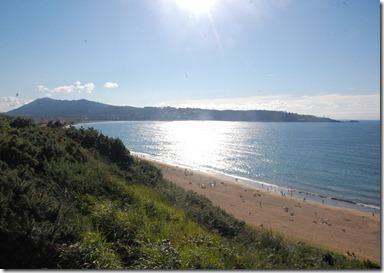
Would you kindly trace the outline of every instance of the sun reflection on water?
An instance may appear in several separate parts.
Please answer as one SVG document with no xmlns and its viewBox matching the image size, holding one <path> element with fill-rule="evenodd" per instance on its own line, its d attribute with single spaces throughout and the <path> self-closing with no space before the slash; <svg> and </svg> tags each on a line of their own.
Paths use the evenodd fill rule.
<svg viewBox="0 0 384 273">
<path fill-rule="evenodd" d="M 184 122 L 166 122 L 161 124 L 160 131 L 165 134 L 166 143 L 172 143 L 171 154 L 173 157 L 177 157 L 177 160 L 192 166 L 211 166 L 217 165 L 217 163 L 223 164 L 223 162 L 219 162 L 223 159 L 222 154 L 224 151 L 224 146 L 223 144 L 229 141 L 230 132 L 233 126 L 224 126 L 223 122 L 207 121 L 203 122 L 199 121 Z M 176 160 L 176 158 L 169 158 L 171 159 Z"/>
</svg>

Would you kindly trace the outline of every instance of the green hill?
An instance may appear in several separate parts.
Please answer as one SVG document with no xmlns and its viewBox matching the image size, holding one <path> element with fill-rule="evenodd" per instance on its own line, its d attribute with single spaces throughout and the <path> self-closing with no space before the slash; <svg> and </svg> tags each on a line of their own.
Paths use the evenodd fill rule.
<svg viewBox="0 0 384 273">
<path fill-rule="evenodd" d="M 58 123 L 45 127 L 37 125 L 29 119 L 0 117 L 0 267 L 8 269 L 58 268 L 87 269 L 198 269 L 203 268 L 222 269 L 245 268 L 249 269 L 342 268 L 361 268 L 378 267 L 373 263 L 350 258 L 300 242 L 293 242 L 264 229 L 254 229 L 235 219 L 203 197 L 183 190 L 163 179 L 159 170 L 147 163 L 133 159 L 120 140 L 107 137 L 91 129 L 62 128 Z"/>
</svg>

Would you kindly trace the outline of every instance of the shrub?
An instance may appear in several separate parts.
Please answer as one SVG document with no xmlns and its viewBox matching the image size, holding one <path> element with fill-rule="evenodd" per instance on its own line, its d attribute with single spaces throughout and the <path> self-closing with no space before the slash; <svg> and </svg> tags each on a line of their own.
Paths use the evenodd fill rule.
<svg viewBox="0 0 384 273">
<path fill-rule="evenodd" d="M 9 123 L 11 127 L 18 128 L 25 128 L 30 127 L 34 125 L 32 120 L 28 118 L 20 117 L 16 117 L 18 118 L 15 118 Z"/>
<path fill-rule="evenodd" d="M 122 263 L 118 256 L 112 249 L 111 244 L 107 242 L 101 233 L 96 231 L 97 232 L 87 232 L 81 241 L 70 245 L 63 244 L 60 248 L 60 258 L 59 267 L 67 269 L 117 269 L 122 268 Z"/>
</svg>

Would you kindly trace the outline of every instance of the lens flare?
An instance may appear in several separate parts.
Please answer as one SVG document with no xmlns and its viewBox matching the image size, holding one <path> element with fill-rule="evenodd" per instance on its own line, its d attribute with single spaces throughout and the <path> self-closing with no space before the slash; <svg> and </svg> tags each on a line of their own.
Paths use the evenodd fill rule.
<svg viewBox="0 0 384 273">
<path fill-rule="evenodd" d="M 211 10 L 215 3 L 215 0 L 175 0 L 176 3 L 180 9 L 186 10 L 195 14 L 196 15 L 204 14 L 208 14 Z"/>
</svg>

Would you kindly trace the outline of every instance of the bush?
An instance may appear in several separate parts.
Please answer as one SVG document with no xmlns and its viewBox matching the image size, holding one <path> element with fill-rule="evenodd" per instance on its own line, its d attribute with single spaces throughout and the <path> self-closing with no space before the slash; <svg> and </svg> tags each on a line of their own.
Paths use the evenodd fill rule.
<svg viewBox="0 0 384 273">
<path fill-rule="evenodd" d="M 87 232 L 81 241 L 70 245 L 63 244 L 60 249 L 59 257 L 60 257 L 59 267 L 65 269 L 79 269 L 77 268 L 86 269 L 118 269 L 122 268 L 122 263 L 117 254 L 113 251 L 110 243 L 108 243 L 100 232 Z"/>
<path fill-rule="evenodd" d="M 26 128 L 30 127 L 34 125 L 32 120 L 28 118 L 18 117 L 11 120 L 10 125 L 11 127 L 18 128 Z"/>
<path fill-rule="evenodd" d="M 100 133 L 96 130 L 92 128 L 88 129 L 78 129 L 71 127 L 65 131 L 67 136 L 79 143 L 83 148 L 96 150 L 99 154 L 105 157 L 112 162 L 117 164 L 120 167 L 125 170 L 129 168 L 132 162 L 132 158 L 129 152 L 125 147 L 121 140 L 107 137 Z"/>
<path fill-rule="evenodd" d="M 154 243 L 149 242 L 142 245 L 139 250 L 140 256 L 135 262 L 133 266 L 134 269 L 150 269 L 159 270 L 180 269 L 181 262 L 179 256 L 177 249 L 173 246 L 169 240 L 162 240 L 162 241 Z"/>
</svg>

